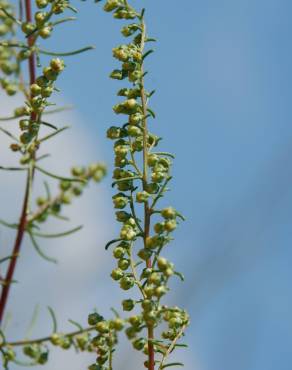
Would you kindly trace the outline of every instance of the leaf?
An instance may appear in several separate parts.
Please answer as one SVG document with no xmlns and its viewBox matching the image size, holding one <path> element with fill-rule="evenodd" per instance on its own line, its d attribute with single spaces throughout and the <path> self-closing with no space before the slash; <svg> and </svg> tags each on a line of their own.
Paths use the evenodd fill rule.
<svg viewBox="0 0 292 370">
<path fill-rule="evenodd" d="M 53 331 L 51 332 L 56 333 L 58 330 L 57 320 L 54 310 L 49 306 L 47 307 L 50 314 L 52 318 L 53 324 Z"/>
<path fill-rule="evenodd" d="M 179 272 L 175 271 L 174 270 L 174 275 L 178 276 L 181 280 L 182 281 L 186 280 L 185 279 L 183 274 Z"/>
<path fill-rule="evenodd" d="M 155 52 L 153 51 L 155 50 L 151 49 L 149 50 L 143 55 L 142 60 L 144 61 L 146 57 Z"/>
<path fill-rule="evenodd" d="M 32 317 L 27 330 L 26 333 L 25 337 L 30 337 L 32 330 L 35 325 L 39 315 L 39 305 L 37 305 L 39 304 L 35 305 L 35 307 L 33 311 Z"/>
<path fill-rule="evenodd" d="M 53 56 L 62 56 L 62 57 L 74 55 L 78 54 L 91 50 L 95 49 L 95 46 L 89 46 L 79 49 L 68 52 L 53 52 L 42 49 L 39 49 L 39 52 L 42 54 Z"/>
<path fill-rule="evenodd" d="M 0 126 L 0 131 L 1 131 L 8 136 L 14 140 L 18 142 L 19 142 L 18 138 L 13 135 L 12 133 L 5 129 L 1 127 Z"/>
<path fill-rule="evenodd" d="M 83 330 L 83 327 L 77 322 L 71 319 L 68 320 L 68 321 L 75 326 L 80 330 Z"/>
<path fill-rule="evenodd" d="M 18 228 L 18 224 L 7 223 L 6 221 L 0 219 L 0 224 L 9 228 L 17 229 Z"/>
<path fill-rule="evenodd" d="M 42 124 L 55 130 L 58 130 L 58 128 L 52 124 L 44 121 L 40 121 L 40 124 Z"/>
<path fill-rule="evenodd" d="M 56 128 L 58 127 L 53 126 L 53 127 L 56 131 L 40 139 L 40 142 L 43 142 L 50 139 L 55 136 L 67 129 L 71 127 L 69 126 L 65 126 L 59 129 Z M 46 122 L 47 127 L 49 124 L 50 126 L 50 124 Z M 51 126 L 52 128 L 52 125 Z"/>
<path fill-rule="evenodd" d="M 76 232 L 83 228 L 83 225 L 81 225 L 79 226 L 64 232 L 52 234 L 36 233 L 38 232 L 32 234 L 35 236 L 45 238 L 56 238 L 60 237 L 67 236 Z"/>
<path fill-rule="evenodd" d="M 118 242 L 122 241 L 122 239 L 120 238 L 118 239 L 114 239 L 110 241 L 105 245 L 105 249 L 107 250 L 110 246 L 110 245 L 115 243 Z"/>
<path fill-rule="evenodd" d="M 156 118 L 156 114 L 155 113 L 152 109 L 148 108 L 147 109 L 147 110 L 151 115 L 153 118 Z"/>
<path fill-rule="evenodd" d="M 32 233 L 30 231 L 29 234 L 32 244 L 36 251 L 41 257 L 49 262 L 56 263 L 57 263 L 57 260 L 54 258 L 47 256 L 41 249 L 37 243 Z"/>
<path fill-rule="evenodd" d="M 50 172 L 38 166 L 35 166 L 35 170 L 36 169 L 48 176 L 56 179 L 61 180 L 72 182 L 79 182 L 84 183 L 87 181 L 83 179 L 73 178 L 69 178 L 57 175 Z M 0 168 L 1 170 L 1 166 Z"/>
<path fill-rule="evenodd" d="M 161 369 L 164 369 L 168 367 L 177 366 L 182 366 L 183 368 L 184 364 L 177 362 L 175 362 L 173 363 L 166 364 L 161 367 Z"/>
</svg>

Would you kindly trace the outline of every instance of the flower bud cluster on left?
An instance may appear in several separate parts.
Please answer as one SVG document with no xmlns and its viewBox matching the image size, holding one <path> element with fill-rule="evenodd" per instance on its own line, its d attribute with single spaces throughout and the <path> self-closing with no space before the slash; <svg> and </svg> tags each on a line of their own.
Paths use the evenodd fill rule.
<svg viewBox="0 0 292 370">
<path fill-rule="evenodd" d="M 25 235 L 27 235 L 37 253 L 47 261 L 56 262 L 54 258 L 47 255 L 39 243 L 44 238 L 58 238 L 77 232 L 82 226 L 74 227 L 58 233 L 44 233 L 41 226 L 47 219 L 52 217 L 59 221 L 68 219 L 63 213 L 64 207 L 71 203 L 73 199 L 82 195 L 83 191 L 89 182 L 100 182 L 106 174 L 106 166 L 101 162 L 95 162 L 86 166 L 73 166 L 69 175 L 57 174 L 42 166 L 48 154 L 41 153 L 42 147 L 48 151 L 50 140 L 65 131 L 69 126 L 58 127 L 50 118 L 50 113 L 65 110 L 61 107 L 55 107 L 54 99 L 59 91 L 58 85 L 65 66 L 63 58 L 92 49 L 90 46 L 75 50 L 58 52 L 44 48 L 42 42 L 52 36 L 56 27 L 75 20 L 71 15 L 77 11 L 68 0 L 22 0 L 19 7 L 6 0 L 0 0 L 0 87 L 9 96 L 23 93 L 24 103 L 16 108 L 9 117 L 0 117 L 0 133 L 8 136 L 11 141 L 10 150 L 19 156 L 16 166 L 5 166 L 1 162 L 0 171 L 22 171 L 27 177 L 23 185 L 24 193 L 21 213 L 18 221 L 13 223 L 0 219 L 0 225 L 9 228 L 16 232 L 15 241 L 9 256 L 0 256 L 1 271 L 0 278 L 1 289 L 0 300 L 0 353 L 5 370 L 11 362 L 19 363 L 19 353 L 14 347 L 23 347 L 22 353 L 29 359 L 29 363 L 40 365 L 47 362 L 49 343 L 65 349 L 73 346 L 77 349 L 91 351 L 92 347 L 89 332 L 93 329 L 80 327 L 76 332 L 65 334 L 54 333 L 44 338 L 14 342 L 9 341 L 2 329 L 2 324 L 10 291 L 14 280 L 15 270 Z M 34 205 L 33 183 L 37 175 L 45 176 L 44 195 L 37 197 Z M 58 181 L 58 188 L 52 193 L 49 181 Z"/>
</svg>

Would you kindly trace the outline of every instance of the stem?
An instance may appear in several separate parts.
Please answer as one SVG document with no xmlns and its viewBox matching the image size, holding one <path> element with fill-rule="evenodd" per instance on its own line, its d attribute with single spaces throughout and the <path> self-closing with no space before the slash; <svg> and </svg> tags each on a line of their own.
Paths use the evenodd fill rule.
<svg viewBox="0 0 292 370">
<path fill-rule="evenodd" d="M 12 342 L 4 342 L 2 346 L 10 346 L 14 347 L 28 345 L 34 344 L 38 344 L 50 341 L 51 340 L 51 336 L 47 336 L 41 338 L 28 340 L 24 340 Z M 90 332 L 95 330 L 95 328 L 93 327 L 90 327 L 83 329 L 65 334 L 64 337 L 71 338 L 84 333 Z"/>
<path fill-rule="evenodd" d="M 173 340 L 169 346 L 162 359 L 158 370 L 162 370 L 163 368 L 163 366 L 167 358 L 174 348 L 177 342 L 183 334 L 185 329 L 186 329 L 186 325 L 184 325 L 181 329 L 177 335 Z"/>
<path fill-rule="evenodd" d="M 34 170 L 32 164 L 28 171 L 27 176 L 26 185 L 22 209 L 20 220 L 15 241 L 12 254 L 12 257 L 8 267 L 5 279 L 7 283 L 6 285 L 2 286 L 0 301 L 0 325 L 1 325 L 5 311 L 10 290 L 11 283 L 9 282 L 13 281 L 13 278 L 18 257 L 20 251 L 27 222 L 27 218 L 29 201 L 31 188 L 32 179 Z M 36 78 L 35 63 L 35 56 L 33 52 L 29 59 L 28 64 L 30 84 L 34 83 Z M 26 21 L 31 23 L 32 19 L 31 4 L 31 0 L 25 0 L 25 5 Z M 34 38 L 29 36 L 28 41 L 28 47 L 31 47 L 34 43 Z M 37 119 L 35 113 L 32 113 L 31 118 L 33 120 Z"/>
<path fill-rule="evenodd" d="M 148 138 L 147 113 L 147 102 L 145 90 L 144 85 L 144 77 L 142 77 L 141 82 L 141 100 L 144 118 L 143 119 L 143 190 L 147 190 L 148 174 L 148 164 L 147 166 L 148 158 Z M 153 326 L 148 325 L 148 370 L 155 370 L 155 361 L 153 340 L 154 338 L 154 330 Z M 144 246 L 146 249 L 146 242 L 150 232 L 150 221 L 151 213 L 148 201 L 144 205 Z M 146 26 L 142 17 L 141 20 L 142 35 L 141 42 L 141 52 L 143 53 L 145 43 L 146 33 Z M 152 264 L 151 257 L 146 262 L 147 268 L 151 268 Z M 141 69 L 142 74 L 143 76 L 143 65 Z"/>
</svg>

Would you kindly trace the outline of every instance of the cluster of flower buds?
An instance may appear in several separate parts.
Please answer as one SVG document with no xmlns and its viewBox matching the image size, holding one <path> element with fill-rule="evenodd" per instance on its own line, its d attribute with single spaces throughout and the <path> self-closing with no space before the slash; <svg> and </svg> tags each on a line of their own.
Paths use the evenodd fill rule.
<svg viewBox="0 0 292 370">
<path fill-rule="evenodd" d="M 14 12 L 11 3 L 5 0 L 0 0 L 0 36 L 1 40 L 0 51 L 0 68 L 2 76 L 0 74 L 0 84 L 3 90 L 10 96 L 14 95 L 18 90 L 18 85 L 17 78 L 19 71 L 19 65 L 17 61 L 17 55 L 15 49 L 7 46 L 13 39 L 15 32 Z"/>
<path fill-rule="evenodd" d="M 112 369 L 112 355 L 114 351 L 114 347 L 116 346 L 118 333 L 124 328 L 124 321 L 117 315 L 114 319 L 110 320 L 105 320 L 102 316 L 95 312 L 88 316 L 88 323 L 96 329 L 97 335 L 91 339 L 91 344 L 97 354 L 96 363 L 89 366 L 88 370 L 103 370 Z M 108 368 L 107 363 L 110 363 Z"/>
<path fill-rule="evenodd" d="M 25 108 L 19 108 L 15 111 L 15 115 L 28 115 L 28 118 L 22 118 L 19 122 L 19 127 L 21 131 L 19 143 L 14 143 L 10 146 L 12 151 L 19 151 L 24 155 L 21 159 L 21 164 L 29 163 L 29 161 L 34 155 L 40 144 L 40 140 L 38 138 L 39 129 L 42 122 L 40 118 L 44 110 L 49 104 L 48 99 L 54 91 L 54 83 L 64 68 L 64 61 L 58 58 L 50 60 L 50 65 L 44 68 L 43 69 L 43 74 L 37 78 L 35 83 L 30 86 L 30 93 Z"/>
<path fill-rule="evenodd" d="M 33 217 L 32 221 L 37 221 L 35 222 L 41 223 L 47 220 L 50 215 L 57 216 L 61 214 L 63 205 L 67 205 L 71 203 L 73 198 L 81 195 L 85 187 L 91 180 L 97 183 L 101 181 L 105 177 L 106 173 L 106 168 L 105 164 L 100 162 L 101 163 L 94 163 L 86 167 L 78 167 L 76 166 L 71 169 L 72 179 L 64 180 L 59 181 L 59 194 L 53 198 L 47 193 L 47 197 L 39 197 L 35 200 L 38 208 Z"/>
<path fill-rule="evenodd" d="M 50 20 L 53 15 L 57 15 L 63 13 L 66 9 L 71 7 L 68 0 L 57 0 L 53 1 L 43 0 L 36 0 L 36 5 L 38 9 L 41 9 L 34 14 L 34 22 L 23 22 L 21 26 L 22 31 L 27 35 L 31 35 L 33 34 L 36 39 L 39 36 L 44 39 L 46 39 L 50 37 L 53 30 L 54 25 L 59 23 L 58 21 L 54 23 Z M 45 10 L 49 5 L 50 9 Z"/>
<path fill-rule="evenodd" d="M 177 210 L 170 206 L 162 209 L 157 208 L 157 203 L 164 195 L 171 177 L 172 154 L 156 151 L 161 138 L 148 131 L 148 118 L 155 118 L 155 113 L 148 107 L 149 99 L 153 94 L 146 91 L 144 84 L 144 60 L 153 50 L 144 51 L 146 43 L 154 40 L 148 38 L 144 21 L 144 12 L 138 13 L 125 0 L 107 0 L 103 10 L 113 13 L 114 18 L 136 19 L 135 23 L 128 24 L 122 28 L 121 33 L 131 41 L 113 48 L 113 57 L 121 63 L 121 67 L 112 71 L 110 78 L 120 80 L 126 80 L 131 84 L 118 90 L 117 95 L 123 99 L 113 107 L 113 112 L 126 118 L 121 125 L 111 126 L 107 131 L 107 137 L 114 141 L 115 167 L 113 173 L 113 185 L 118 191 L 112 198 L 117 220 L 121 225 L 119 237 L 108 243 L 108 246 L 118 242 L 113 249 L 113 256 L 117 263 L 110 276 L 119 283 L 120 288 L 127 291 L 136 286 L 142 295 L 139 301 L 129 298 L 122 301 L 123 311 L 131 311 L 135 309 L 140 313 L 129 317 L 126 321 L 129 325 L 125 330 L 127 336 L 132 342 L 133 347 L 149 356 L 149 360 L 145 362 L 145 367 L 153 370 L 153 350 L 163 356 L 167 354 L 173 343 L 183 335 L 183 331 L 190 321 L 186 312 L 176 307 L 170 309 L 161 304 L 161 300 L 169 290 L 168 283 L 171 276 L 183 276 L 175 270 L 174 264 L 161 256 L 164 247 L 173 239 L 172 234 L 176 229 L 180 219 L 184 219 Z M 137 250 L 133 248 L 138 240 L 142 240 L 143 247 Z M 162 324 L 167 330 L 159 329 L 155 337 L 153 330 Z M 146 327 L 148 334 L 143 333 Z"/>
<path fill-rule="evenodd" d="M 47 363 L 48 359 L 49 351 L 47 346 L 43 344 L 33 343 L 34 344 L 25 345 L 23 348 L 23 354 L 33 360 L 34 364 L 36 364 L 43 365 Z"/>
</svg>

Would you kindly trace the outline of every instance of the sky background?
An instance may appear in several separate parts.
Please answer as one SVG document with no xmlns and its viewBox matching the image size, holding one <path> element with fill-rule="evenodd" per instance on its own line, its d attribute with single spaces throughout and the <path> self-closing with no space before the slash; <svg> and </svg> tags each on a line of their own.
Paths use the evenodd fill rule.
<svg viewBox="0 0 292 370">
<path fill-rule="evenodd" d="M 168 248 L 168 256 L 186 276 L 186 283 L 173 283 L 169 301 L 186 306 L 193 320 L 187 336 L 190 349 L 181 351 L 176 358 L 184 361 L 186 370 L 292 370 L 292 303 L 291 282 L 292 234 L 291 101 L 292 73 L 291 19 L 292 3 L 287 0 L 244 1 L 224 0 L 151 1 L 134 1 L 147 7 L 146 16 L 150 35 L 157 38 L 156 51 L 147 61 L 148 70 L 147 87 L 156 91 L 151 103 L 158 119 L 150 124 L 152 131 L 162 136 L 161 149 L 175 153 L 174 176 L 167 202 L 179 209 L 188 218 L 176 233 L 176 241 Z M 33 336 L 45 334 L 51 329 L 45 306 L 52 305 L 59 314 L 61 330 L 71 327 L 65 322 L 70 317 L 85 323 L 87 314 L 94 306 L 106 314 L 111 306 L 117 306 L 124 295 L 108 276 L 113 264 L 111 254 L 104 251 L 103 246 L 117 231 L 111 204 L 110 175 L 102 185 L 94 186 L 67 213 L 72 215 L 72 224 L 84 223 L 86 227 L 79 234 L 44 246 L 46 251 L 60 259 L 57 267 L 39 260 L 27 242 L 24 246 L 23 257 L 18 267 L 16 279 L 22 281 L 13 289 L 9 309 L 13 316 L 7 329 L 12 339 L 21 338 L 36 304 L 41 304 L 40 327 L 34 330 Z M 96 49 L 80 56 L 67 58 L 67 67 L 60 80 L 60 102 L 72 103 L 77 109 L 55 117 L 53 122 L 59 125 L 72 123 L 72 131 L 55 140 L 50 150 L 55 154 L 47 163 L 48 168 L 67 172 L 72 163 L 80 164 L 101 159 L 112 168 L 112 143 L 104 138 L 108 126 L 119 122 L 110 109 L 117 100 L 115 94 L 120 85 L 107 76 L 118 64 L 111 58 L 111 48 L 120 44 L 119 23 L 103 12 L 100 6 L 88 1 L 75 4 L 80 10 L 78 22 L 61 26 L 44 46 L 56 51 L 66 51 L 94 43 Z M 22 180 L 15 174 L 1 174 L 0 216 L 15 220 L 22 195 Z M 67 354 L 56 350 L 45 370 L 82 370 L 93 360 L 92 356 Z M 125 346 L 119 355 L 117 370 L 136 370 L 141 367 L 138 356 L 129 354 L 130 347 Z M 7 155 L 7 140 L 1 137 L 0 156 L 4 165 L 12 164 L 15 157 Z M 0 228 L 0 243 L 8 247 L 13 241 L 13 235 Z M 11 108 L 6 104 L 0 107 L 2 116 Z M 41 180 L 35 188 L 38 195 L 41 190 Z"/>
</svg>

